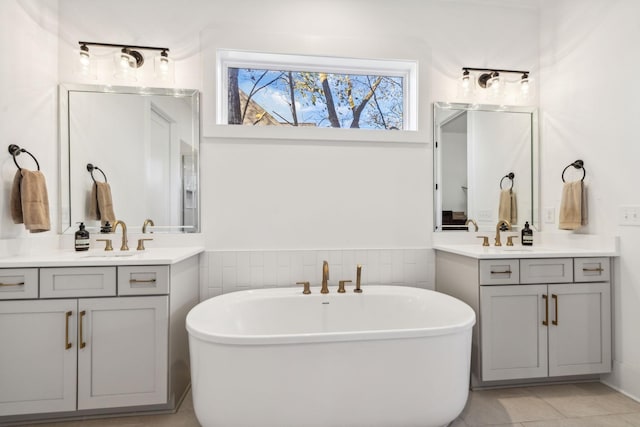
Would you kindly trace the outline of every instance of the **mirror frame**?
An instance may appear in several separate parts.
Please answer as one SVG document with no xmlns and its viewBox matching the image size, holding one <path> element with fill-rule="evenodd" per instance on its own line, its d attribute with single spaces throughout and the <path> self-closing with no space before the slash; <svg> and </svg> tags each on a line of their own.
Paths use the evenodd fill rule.
<svg viewBox="0 0 640 427">
<path fill-rule="evenodd" d="M 434 151 L 433 160 L 433 232 L 443 232 L 446 230 L 436 230 L 436 222 L 438 205 L 436 187 L 438 184 L 438 176 L 439 172 L 438 163 L 438 157 L 435 152 L 437 141 L 438 124 L 436 122 L 436 108 L 443 109 L 465 111 L 508 112 L 525 113 L 529 113 L 531 121 L 531 145 L 530 149 L 531 157 L 531 219 L 530 226 L 537 231 L 541 230 L 540 223 L 540 198 L 539 194 L 540 184 L 539 153 L 539 127 L 538 108 L 534 106 L 515 106 L 484 104 L 441 102 L 434 102 L 432 111 Z"/>
<path fill-rule="evenodd" d="M 193 120 L 192 124 L 194 141 L 194 152 L 197 152 L 196 163 L 197 172 L 196 176 L 197 196 L 197 227 L 193 233 L 199 233 L 201 229 L 200 170 L 200 96 L 199 90 L 191 89 L 157 88 L 125 86 L 99 85 L 64 83 L 60 83 L 58 87 L 59 108 L 58 112 L 59 136 L 59 207 L 58 211 L 59 223 L 58 234 L 67 234 L 75 231 L 71 222 L 70 142 L 70 131 L 69 96 L 71 92 L 114 93 L 147 96 L 152 96 L 156 95 L 191 98 L 192 114 Z"/>
</svg>

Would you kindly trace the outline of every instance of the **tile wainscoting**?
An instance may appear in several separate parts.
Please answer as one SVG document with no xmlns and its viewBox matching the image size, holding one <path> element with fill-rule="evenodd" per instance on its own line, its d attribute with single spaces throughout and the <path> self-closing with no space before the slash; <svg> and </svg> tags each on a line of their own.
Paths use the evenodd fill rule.
<svg viewBox="0 0 640 427">
<path fill-rule="evenodd" d="M 309 281 L 314 286 L 318 286 L 322 279 L 322 260 L 328 260 L 330 269 L 329 286 L 337 286 L 338 280 L 355 280 L 357 263 L 362 265 L 362 286 L 386 284 L 414 286 L 430 289 L 435 288 L 435 254 L 433 249 L 427 248 L 414 249 L 306 250 L 256 251 L 207 251 L 201 255 L 201 300 L 222 294 L 239 290 L 294 286 L 296 282 Z"/>
</svg>

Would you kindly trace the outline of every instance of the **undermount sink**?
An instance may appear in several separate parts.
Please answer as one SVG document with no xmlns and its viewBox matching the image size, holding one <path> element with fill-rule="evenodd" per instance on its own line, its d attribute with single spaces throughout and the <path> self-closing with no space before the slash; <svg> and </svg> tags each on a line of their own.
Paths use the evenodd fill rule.
<svg viewBox="0 0 640 427">
<path fill-rule="evenodd" d="M 84 255 L 82 258 L 104 258 L 125 257 L 131 257 L 137 255 L 137 253 L 133 252 L 113 252 L 103 251 L 105 252 L 93 253 Z"/>
</svg>

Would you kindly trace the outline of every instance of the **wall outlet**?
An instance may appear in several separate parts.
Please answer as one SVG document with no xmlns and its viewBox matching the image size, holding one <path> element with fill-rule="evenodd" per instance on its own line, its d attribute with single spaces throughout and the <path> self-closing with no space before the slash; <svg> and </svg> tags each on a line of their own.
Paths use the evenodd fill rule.
<svg viewBox="0 0 640 427">
<path fill-rule="evenodd" d="M 630 226 L 640 226 L 640 206 L 632 206 L 628 205 L 626 206 L 620 206 L 618 209 L 618 221 L 619 225 Z"/>
<path fill-rule="evenodd" d="M 481 220 L 490 220 L 491 218 L 491 211 L 487 210 L 479 210 L 478 215 L 478 219 Z"/>
<path fill-rule="evenodd" d="M 543 209 L 543 213 L 544 223 L 551 224 L 555 223 L 555 208 L 553 207 L 547 207 Z"/>
</svg>

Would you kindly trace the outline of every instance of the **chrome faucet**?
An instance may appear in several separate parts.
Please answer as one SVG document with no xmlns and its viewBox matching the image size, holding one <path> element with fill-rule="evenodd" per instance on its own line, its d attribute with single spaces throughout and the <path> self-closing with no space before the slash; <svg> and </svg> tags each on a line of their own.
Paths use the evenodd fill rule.
<svg viewBox="0 0 640 427">
<path fill-rule="evenodd" d="M 510 222 L 504 219 L 500 219 L 497 224 L 496 227 L 495 246 L 502 246 L 501 240 L 500 237 L 500 229 L 503 224 L 507 227 L 507 231 L 512 229 Z"/>
<path fill-rule="evenodd" d="M 329 293 L 328 285 L 329 273 L 329 265 L 327 260 L 323 261 L 322 274 L 322 281 L 321 294 L 325 294 Z"/>
<path fill-rule="evenodd" d="M 122 242 L 120 250 L 123 251 L 128 251 L 129 247 L 127 245 L 128 242 L 127 237 L 127 229 L 126 225 L 123 221 L 119 220 L 116 220 L 113 225 L 112 229 L 112 233 L 115 233 L 118 225 L 122 225 Z"/>
<path fill-rule="evenodd" d="M 147 226 L 153 226 L 155 225 L 152 219 L 145 219 L 145 220 L 142 227 L 142 232 L 143 234 L 147 232 Z M 153 233 L 153 231 L 150 231 L 150 233 Z"/>
<path fill-rule="evenodd" d="M 476 221 L 472 219 L 467 219 L 465 223 L 465 226 L 468 226 L 469 224 L 470 223 L 474 225 L 474 231 L 477 232 L 478 232 L 479 229 Z M 468 230 L 469 232 L 469 229 Z"/>
</svg>

